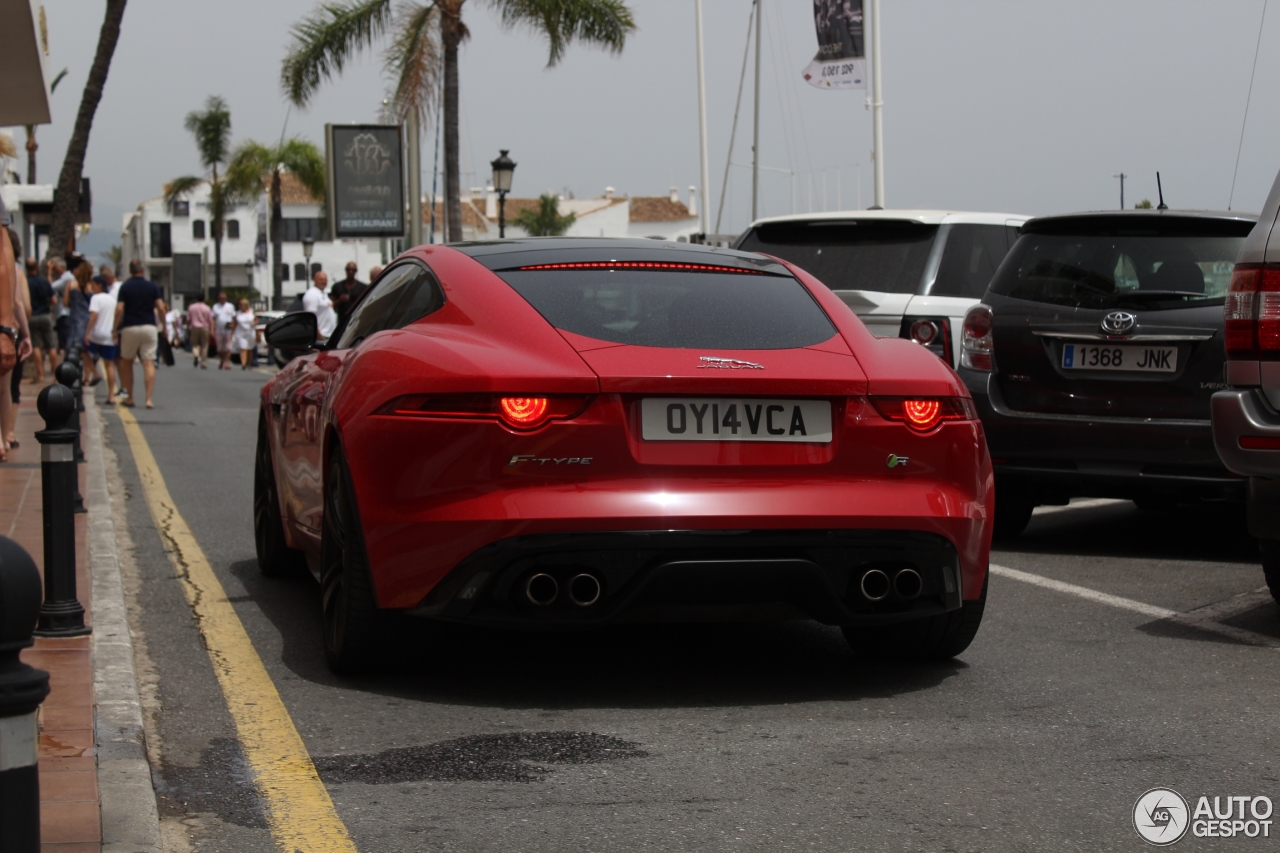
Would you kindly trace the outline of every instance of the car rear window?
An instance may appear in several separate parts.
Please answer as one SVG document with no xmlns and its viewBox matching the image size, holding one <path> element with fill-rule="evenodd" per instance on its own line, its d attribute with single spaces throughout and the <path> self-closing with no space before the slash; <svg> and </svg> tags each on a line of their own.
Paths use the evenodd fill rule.
<svg viewBox="0 0 1280 853">
<path fill-rule="evenodd" d="M 897 293 L 917 293 L 939 227 L 903 221 L 877 221 L 870 222 L 781 223 L 766 225 L 750 230 L 735 248 L 769 254 L 793 263 L 809 272 L 833 290 L 862 290 Z"/>
<path fill-rule="evenodd" d="M 1182 233 L 1170 234 L 1023 234 L 991 283 L 991 292 L 1010 297 L 1075 308 L 1104 309 L 1119 307 L 1154 309 L 1186 307 L 1221 300 L 1227 290 L 1234 261 L 1248 231 L 1247 222 L 1239 235 Z"/>
<path fill-rule="evenodd" d="M 833 338 L 836 329 L 806 289 L 793 277 L 754 272 L 697 272 L 615 269 L 498 270 L 497 274 L 557 328 L 580 335 L 616 343 L 669 348 L 738 349 L 779 349 L 809 346 Z"/>
</svg>

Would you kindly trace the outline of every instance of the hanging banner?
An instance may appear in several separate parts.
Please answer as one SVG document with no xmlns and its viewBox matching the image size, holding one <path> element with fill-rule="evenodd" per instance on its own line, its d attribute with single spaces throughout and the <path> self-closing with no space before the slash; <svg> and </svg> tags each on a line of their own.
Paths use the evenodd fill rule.
<svg viewBox="0 0 1280 853">
<path fill-rule="evenodd" d="M 866 89 L 866 68 L 864 44 L 863 0 L 813 0 L 814 15 L 819 52 L 803 72 L 804 79 L 813 86 L 824 89 Z"/>
<path fill-rule="evenodd" d="M 327 196 L 327 217 L 332 238 L 402 237 L 405 233 L 405 201 L 401 127 L 397 125 L 344 125 L 326 124 Z"/>
</svg>

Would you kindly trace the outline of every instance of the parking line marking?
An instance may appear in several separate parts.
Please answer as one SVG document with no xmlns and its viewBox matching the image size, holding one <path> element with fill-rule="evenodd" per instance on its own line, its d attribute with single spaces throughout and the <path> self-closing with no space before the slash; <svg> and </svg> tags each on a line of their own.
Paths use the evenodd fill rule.
<svg viewBox="0 0 1280 853">
<path fill-rule="evenodd" d="M 1234 626 L 1223 624 L 1215 620 L 1236 615 L 1270 600 L 1270 595 L 1264 589 L 1247 593 L 1184 613 L 1029 573 L 995 564 L 989 566 L 991 574 L 1004 577 L 1158 619 L 1221 635 L 1245 644 L 1280 650 L 1280 639 Z"/>
<path fill-rule="evenodd" d="M 129 409 L 118 407 L 147 502 L 166 551 L 176 571 L 212 663 L 254 779 L 276 844 L 285 853 L 355 853 L 356 849 L 277 690 L 207 558 L 173 501 L 140 426 Z"/>
</svg>

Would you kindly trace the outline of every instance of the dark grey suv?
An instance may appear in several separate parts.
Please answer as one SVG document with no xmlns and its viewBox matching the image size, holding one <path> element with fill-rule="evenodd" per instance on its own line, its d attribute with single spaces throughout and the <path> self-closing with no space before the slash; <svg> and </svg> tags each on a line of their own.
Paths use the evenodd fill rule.
<svg viewBox="0 0 1280 853">
<path fill-rule="evenodd" d="M 1077 496 L 1131 499 L 1141 508 L 1157 510 L 1190 500 L 1244 499 L 1246 481 L 1223 466 L 1214 447 L 1209 419 L 1211 394 L 1223 386 L 1223 305 L 1235 257 L 1257 218 L 1251 214 L 1158 210 L 1074 214 L 1031 219 L 997 272 L 981 304 L 968 311 L 962 331 L 961 374 L 979 407 L 996 473 L 996 535 L 1008 537 L 1021 533 L 1037 504 L 1062 504 Z"/>
<path fill-rule="evenodd" d="M 1224 379 L 1230 388 L 1212 396 L 1212 424 L 1217 451 L 1229 469 L 1248 478 L 1248 530 L 1259 539 L 1265 577 L 1274 599 L 1280 604 L 1280 238 L 1274 233 L 1280 206 L 1280 175 L 1276 179 L 1258 222 L 1239 252 L 1224 307 L 1227 360 Z"/>
</svg>

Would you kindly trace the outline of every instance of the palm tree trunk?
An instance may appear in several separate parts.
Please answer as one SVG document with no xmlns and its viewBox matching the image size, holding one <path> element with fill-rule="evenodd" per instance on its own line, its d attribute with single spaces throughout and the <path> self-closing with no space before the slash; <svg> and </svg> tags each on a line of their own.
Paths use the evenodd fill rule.
<svg viewBox="0 0 1280 853">
<path fill-rule="evenodd" d="M 270 189 L 271 218 L 270 223 L 272 247 L 273 271 L 273 297 L 272 306 L 274 310 L 283 310 L 282 259 L 282 226 L 281 179 L 278 165 L 273 171 Z"/>
<path fill-rule="evenodd" d="M 445 164 L 445 186 L 444 209 L 447 230 L 445 236 L 446 242 L 454 242 L 463 240 L 462 224 L 459 149 L 458 107 L 459 97 L 458 49 L 460 40 L 459 19 L 446 13 L 441 20 L 442 38 L 444 49 L 444 84 L 443 107 Z"/>
<path fill-rule="evenodd" d="M 36 153 L 38 146 L 36 139 L 35 125 L 25 125 L 27 137 L 26 148 L 28 156 L 27 184 L 32 185 L 36 183 Z"/>
<path fill-rule="evenodd" d="M 60 255 L 73 240 L 76 214 L 79 204 L 80 187 L 86 151 L 96 109 L 101 99 L 114 50 L 118 41 L 126 0 L 106 0 L 106 11 L 95 56 L 82 97 L 81 103 L 55 192 L 49 239 L 49 256 Z"/>
<path fill-rule="evenodd" d="M 222 188 L 220 188 L 216 162 L 212 167 L 211 202 L 211 224 L 215 245 L 215 300 L 222 291 L 222 280 L 221 249 L 223 236 L 224 214 L 222 196 Z"/>
</svg>

